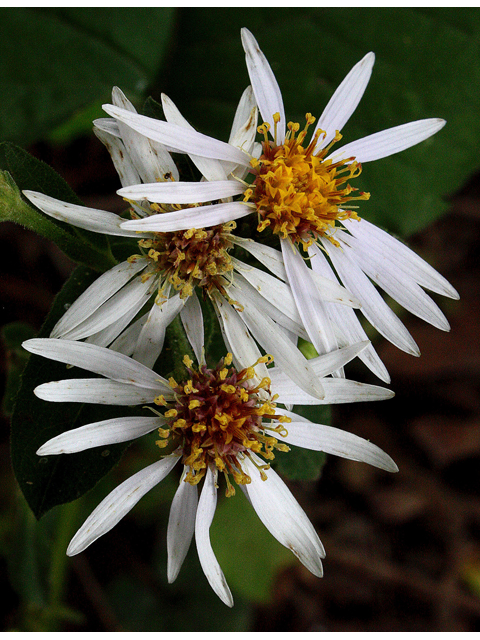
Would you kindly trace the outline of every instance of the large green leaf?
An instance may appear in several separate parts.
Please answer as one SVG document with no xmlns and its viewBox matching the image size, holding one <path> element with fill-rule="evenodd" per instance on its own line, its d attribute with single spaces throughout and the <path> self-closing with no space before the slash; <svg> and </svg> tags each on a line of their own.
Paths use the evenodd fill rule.
<svg viewBox="0 0 480 640">
<path fill-rule="evenodd" d="M 76 499 L 96 484 L 119 460 L 126 446 L 122 444 L 99 448 L 76 454 L 40 457 L 35 452 L 44 442 L 64 431 L 95 421 L 128 414 L 126 407 L 103 407 L 95 405 L 80 405 L 76 403 L 52 403 L 41 400 L 32 393 L 35 387 L 45 382 L 88 375 L 78 368 L 70 369 L 64 365 L 32 354 L 24 371 L 11 422 L 11 448 L 13 469 L 21 490 L 37 519 L 54 506 Z M 97 276 L 94 271 L 83 267 L 78 267 L 57 297 L 39 337 L 48 337 L 55 323 L 64 312 L 65 306 L 71 304 Z"/>
<path fill-rule="evenodd" d="M 480 141 L 480 68 L 478 16 L 476 9 L 458 8 L 443 9 L 387 8 L 299 8 L 282 9 L 263 8 L 246 12 L 242 9 L 188 9 L 181 14 L 180 29 L 183 36 L 172 56 L 170 86 L 163 88 L 195 126 L 205 132 L 227 139 L 236 103 L 248 82 L 240 36 L 240 27 L 248 27 L 256 36 L 274 71 L 282 91 L 288 119 L 302 121 L 307 111 L 319 116 L 335 89 L 353 65 L 372 49 L 377 55 L 371 82 L 358 108 L 344 129 L 344 142 L 413 120 L 432 117 L 446 118 L 447 126 L 432 138 L 414 148 L 380 161 L 365 164 L 357 186 L 372 193 L 370 201 L 360 203 L 360 215 L 401 235 L 408 235 L 430 223 L 445 210 L 444 198 L 455 192 L 480 164 L 478 149 Z"/>
<path fill-rule="evenodd" d="M 117 85 L 138 95 L 143 93 L 159 69 L 173 25 L 175 9 L 158 7 L 146 8 L 75 8 L 4 8 L 0 10 L 0 86 L 2 90 L 2 108 L 0 114 L 0 138 L 25 143 L 32 142 L 48 132 L 78 110 L 99 99 L 109 100 L 112 85 Z"/>
<path fill-rule="evenodd" d="M 82 205 L 81 201 L 62 178 L 48 165 L 12 143 L 5 142 L 0 144 L 0 169 L 7 169 L 0 172 L 0 221 L 10 221 L 21 225 L 56 243 L 60 249 L 75 262 L 93 267 L 101 271 L 113 266 L 116 262 L 111 252 L 108 238 L 102 234 L 93 233 L 61 222 L 44 214 L 33 206 L 22 196 L 21 191 L 27 189 L 40 192 L 70 203 Z"/>
</svg>

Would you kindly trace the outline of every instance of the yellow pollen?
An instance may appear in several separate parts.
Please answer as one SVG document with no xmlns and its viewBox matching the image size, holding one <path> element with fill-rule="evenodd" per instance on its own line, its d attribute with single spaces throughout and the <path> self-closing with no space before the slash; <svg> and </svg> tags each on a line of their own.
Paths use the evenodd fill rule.
<svg viewBox="0 0 480 640">
<path fill-rule="evenodd" d="M 187 355 L 185 355 L 183 359 L 183 362 L 185 366 L 191 369 L 193 364 L 193 360 Z"/>
<path fill-rule="evenodd" d="M 202 404 L 198 399 L 195 399 L 190 401 L 188 406 L 190 410 L 192 410 L 198 407 Z"/>
<path fill-rule="evenodd" d="M 171 409 L 164 413 L 165 417 L 169 418 L 171 417 L 175 417 L 178 415 L 178 411 L 175 409 Z"/>
<path fill-rule="evenodd" d="M 256 176 L 253 185 L 244 192 L 244 200 L 252 202 L 256 205 L 258 216 L 258 232 L 270 227 L 274 233 L 284 238 L 290 237 L 293 243 L 301 243 L 304 249 L 323 236 L 338 245 L 333 236 L 336 225 L 347 218 L 360 219 L 348 204 L 354 200 L 368 200 L 369 194 L 361 192 L 356 195 L 352 195 L 356 190 L 347 182 L 361 174 L 361 165 L 353 157 L 334 162 L 327 158 L 331 148 L 342 137 L 338 130 L 332 141 L 324 148 L 316 152 L 317 141 L 324 131 L 317 129 L 310 143 L 304 148 L 303 143 L 309 128 L 316 120 L 311 113 L 305 115 L 306 124 L 300 132 L 300 123 L 288 122 L 285 140 L 280 146 L 267 139 L 268 128 L 265 123 L 257 129 L 264 136 L 263 153 L 257 162 L 251 162 L 252 173 Z M 274 115 L 275 128 L 278 121 Z"/>
</svg>

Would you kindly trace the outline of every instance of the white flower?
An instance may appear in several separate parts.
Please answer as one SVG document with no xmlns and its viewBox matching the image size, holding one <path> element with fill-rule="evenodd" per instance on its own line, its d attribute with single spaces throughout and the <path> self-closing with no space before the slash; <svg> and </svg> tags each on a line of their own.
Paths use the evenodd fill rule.
<svg viewBox="0 0 480 640">
<path fill-rule="evenodd" d="M 253 36 L 247 29 L 242 29 L 242 40 L 252 87 L 264 123 L 259 129 L 263 136 L 262 151 L 240 156 L 237 150 L 206 136 L 184 139 L 177 128 L 175 150 L 249 168 L 254 178 L 253 184 L 245 185 L 243 204 L 251 204 L 258 217 L 258 230 L 268 228 L 280 237 L 284 273 L 291 288 L 302 323 L 311 341 L 319 353 L 325 353 L 340 345 L 354 343 L 367 337 L 353 309 L 318 300 L 314 283 L 315 274 L 334 279 L 338 278 L 360 303 L 363 315 L 386 339 L 410 354 L 419 355 L 418 347 L 409 332 L 383 299 L 372 281 L 406 309 L 442 330 L 450 330 L 446 317 L 423 289 L 456 299 L 458 293 L 441 275 L 402 243 L 357 215 L 351 201 L 368 199 L 369 194 L 356 192 L 349 184 L 361 171 L 363 163 L 387 157 L 421 142 L 441 129 L 446 121 L 435 118 L 411 122 L 365 137 L 333 151 L 332 146 L 342 138 L 339 132 L 355 110 L 368 84 L 374 61 L 374 53 L 369 53 L 351 70 L 334 94 L 319 119 L 308 144 L 303 143 L 315 118 L 307 113 L 305 127 L 286 121 L 281 91 L 269 64 Z M 106 112 L 153 140 L 173 144 L 174 120 L 165 112 L 171 128 L 111 105 L 104 105 Z M 162 201 L 165 185 L 151 185 L 121 189 L 118 194 L 129 197 L 140 193 L 151 201 Z M 381 379 L 389 382 L 389 375 L 371 344 L 360 356 L 367 366 Z M 122 224 L 123 229 L 140 231 L 154 228 L 152 224 L 168 224 L 167 219 L 154 216 L 148 220 L 130 221 Z M 223 204 L 236 216 L 248 215 L 249 211 L 237 209 L 239 201 Z M 225 215 L 222 207 L 221 215 L 212 209 L 207 212 L 209 226 Z M 197 201 L 196 192 L 202 185 L 191 184 L 189 193 L 192 201 Z M 300 248 L 309 253 L 311 269 L 306 266 Z M 189 223 L 186 211 L 183 223 L 185 229 Z M 263 264 L 272 268 L 267 258 Z"/>
<path fill-rule="evenodd" d="M 323 388 L 315 377 L 307 360 L 296 346 L 296 336 L 308 338 L 303 328 L 290 287 L 283 282 L 286 278 L 283 262 L 277 259 L 278 269 L 272 267 L 272 255 L 268 255 L 269 265 L 278 277 L 273 277 L 234 258 L 229 254 L 235 244 L 260 257 L 266 252 L 261 245 L 235 236 L 233 219 L 252 209 L 250 205 L 231 201 L 231 197 L 243 192 L 244 184 L 240 181 L 248 169 L 243 165 L 236 165 L 233 158 L 253 151 L 257 114 L 252 91 L 249 87 L 242 96 L 236 112 L 228 144 L 219 142 L 219 147 L 231 150 L 232 162 L 190 155 L 204 177 L 204 181 L 194 184 L 198 202 L 223 201 L 188 209 L 188 226 L 176 223 L 185 221 L 185 210 L 180 206 L 191 201 L 190 183 L 180 181 L 176 166 L 169 152 L 173 143 L 169 137 L 164 145 L 147 138 L 119 120 L 101 119 L 95 122 L 95 133 L 108 149 L 124 187 L 134 185 L 129 201 L 133 218 L 140 220 L 152 219 L 148 230 L 134 231 L 122 229 L 123 218 L 115 214 L 62 202 L 41 193 L 24 191 L 25 196 L 47 215 L 90 231 L 139 239 L 141 254 L 132 256 L 100 276 L 71 306 L 52 329 L 51 338 L 82 340 L 119 351 L 149 366 L 153 366 L 163 347 L 167 325 L 179 314 L 199 362 L 202 356 L 198 346 L 203 339 L 203 315 L 195 290 L 202 291 L 212 302 L 224 332 L 230 335 L 229 344 L 236 357 L 245 360 L 243 354 L 249 355 L 254 337 L 304 389 L 318 398 L 323 397 Z M 314 289 L 318 298 L 353 306 L 359 306 L 353 296 L 335 282 L 320 275 L 315 278 Z M 190 141 L 200 136 L 182 117 L 169 99 L 163 95 L 163 107 L 175 124 L 159 122 Z M 112 93 L 114 104 L 126 113 L 137 116 L 135 109 L 119 89 L 115 87 Z M 152 182 L 164 188 L 162 204 L 151 204 L 145 199 Z M 241 322 L 233 335 L 230 328 L 233 311 L 226 309 L 230 304 L 246 311 L 235 318 Z M 215 211 L 216 225 L 208 229 L 208 216 Z M 227 180 L 227 173 L 237 178 Z"/>
<path fill-rule="evenodd" d="M 102 378 L 61 380 L 40 385 L 34 392 L 39 398 L 50 401 L 127 405 L 153 405 L 148 416 L 116 418 L 90 424 L 61 434 L 46 442 L 38 451 L 38 455 L 59 455 L 131 440 L 158 429 L 160 439 L 155 443 L 162 449 L 168 447 L 168 454 L 125 481 L 107 496 L 87 519 L 69 544 L 67 555 L 76 555 L 118 523 L 149 490 L 163 479 L 178 462 L 183 466 L 180 482 L 171 507 L 167 534 L 168 578 L 171 583 L 177 576 L 194 535 L 202 568 L 213 589 L 226 605 L 233 606 L 232 595 L 211 546 L 209 532 L 215 511 L 219 477 L 224 476 L 227 497 L 236 493 L 231 480 L 241 487 L 261 520 L 277 540 L 292 551 L 314 575 L 322 576 L 323 547 L 313 526 L 284 483 L 270 466 L 275 451 L 288 451 L 287 443 L 313 450 L 318 450 L 369 464 L 391 472 L 398 470 L 391 458 L 372 443 L 336 428 L 313 423 L 292 412 L 277 406 L 277 402 L 316 401 L 298 388 L 285 383 L 284 375 L 275 368 L 266 370 L 269 356 L 259 357 L 252 366 L 240 369 L 233 367 L 230 353 L 215 368 L 195 367 L 188 355 L 183 358 L 186 376 L 182 381 L 166 380 L 149 368 L 124 355 L 96 345 L 75 341 L 52 339 L 31 339 L 22 344 L 30 352 L 99 374 Z M 333 377 L 328 386 L 328 402 L 384 399 L 394 395 L 388 390 Z M 317 375 L 324 376 L 342 366 L 364 348 L 363 344 L 319 357 L 314 364 Z M 201 480 L 203 484 L 199 498 L 197 485 Z"/>
</svg>

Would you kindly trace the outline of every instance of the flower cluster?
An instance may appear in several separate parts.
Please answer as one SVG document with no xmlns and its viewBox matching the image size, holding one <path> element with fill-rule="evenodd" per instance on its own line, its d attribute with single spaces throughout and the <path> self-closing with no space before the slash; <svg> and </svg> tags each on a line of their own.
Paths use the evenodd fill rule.
<svg viewBox="0 0 480 640">
<path fill-rule="evenodd" d="M 230 607 L 233 597 L 211 548 L 209 532 L 221 483 L 228 498 L 240 487 L 268 530 L 314 574 L 321 577 L 324 549 L 312 524 L 271 465 L 276 455 L 294 445 L 371 464 L 387 471 L 398 471 L 390 457 L 373 444 L 335 427 L 312 423 L 291 410 L 293 406 L 380 400 L 393 396 L 388 389 L 347 380 L 343 367 L 356 356 L 382 381 L 389 382 L 389 374 L 366 335 L 355 308 L 391 343 L 412 355 L 420 355 L 413 338 L 379 293 L 377 286 L 409 311 L 442 330 L 449 330 L 447 319 L 425 290 L 458 299 L 451 285 L 408 247 L 364 219 L 360 204 L 371 196 L 354 186 L 364 164 L 399 152 L 423 141 L 444 127 L 444 120 L 428 119 L 397 126 L 339 147 L 341 132 L 365 92 L 375 59 L 371 52 L 352 68 L 318 119 L 307 112 L 304 125 L 286 120 L 281 91 L 269 64 L 252 34 L 243 28 L 242 39 L 251 86 L 242 94 L 227 143 L 196 132 L 166 95 L 161 98 L 166 121 L 140 115 L 117 87 L 112 91 L 112 104 L 103 106 L 109 117 L 95 121 L 95 133 L 110 153 L 123 187 L 117 192 L 126 201 L 128 212 L 122 216 L 64 202 L 38 192 L 24 191 L 25 197 L 45 214 L 85 230 L 131 239 L 132 254 L 98 278 L 65 312 L 46 339 L 27 340 L 23 346 L 32 353 L 92 372 L 101 377 L 53 381 L 36 387 L 35 394 L 46 401 L 138 406 L 138 415 L 95 422 L 58 435 L 39 448 L 38 455 L 60 455 L 132 440 L 156 430 L 161 459 L 119 485 L 92 513 L 70 543 L 67 553 L 74 556 L 108 531 L 178 464 L 183 469 L 170 512 L 167 541 L 169 582 L 176 578 L 194 535 L 202 568 L 215 593 Z M 195 360 L 181 352 L 173 355 L 183 366 L 183 377 L 163 378 L 154 369 L 164 346 L 167 326 L 179 315 Z M 212 307 L 225 345 L 224 357 L 212 364 L 204 346 L 204 305 Z M 187 155 L 197 170 L 198 181 L 183 181 L 173 154 Z M 312 344 L 318 355 L 308 360 L 299 348 L 299 338 Z M 254 238 L 235 232 L 241 218 Z"/>
</svg>

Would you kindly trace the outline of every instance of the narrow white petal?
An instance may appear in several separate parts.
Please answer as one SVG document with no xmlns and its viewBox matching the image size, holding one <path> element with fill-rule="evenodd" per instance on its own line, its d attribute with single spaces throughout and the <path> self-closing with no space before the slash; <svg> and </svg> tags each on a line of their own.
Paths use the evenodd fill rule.
<svg viewBox="0 0 480 640">
<path fill-rule="evenodd" d="M 419 356 L 418 347 L 406 328 L 385 302 L 378 291 L 367 277 L 345 252 L 325 240 L 324 247 L 330 257 L 336 270 L 343 282 L 348 288 L 360 301 L 362 305 L 361 311 L 370 323 L 388 340 L 401 349 L 413 355 Z"/>
<path fill-rule="evenodd" d="M 112 161 L 119 176 L 122 186 L 127 186 L 141 182 L 141 179 L 135 166 L 126 150 L 122 140 L 119 138 L 94 126 L 94 133 L 97 137 L 106 147 L 111 157 Z"/>
<path fill-rule="evenodd" d="M 359 402 L 380 401 L 390 399 L 396 394 L 388 388 L 358 382 L 343 378 L 324 378 L 322 382 L 325 392 L 325 398 L 320 401 L 307 394 L 298 387 L 293 385 L 290 380 L 283 375 L 281 377 L 275 369 L 270 369 L 270 375 L 272 382 L 272 388 L 279 396 L 278 401 L 286 405 L 316 405 L 341 404 Z"/>
<path fill-rule="evenodd" d="M 312 276 L 313 271 L 307 267 L 303 258 L 299 252 L 298 248 L 294 248 L 289 240 L 281 238 L 281 248 L 288 279 L 296 305 L 305 328 L 311 341 L 318 353 L 323 353 L 331 351 L 337 348 L 337 342 L 329 319 L 325 309 L 323 301 L 319 299 L 318 292 Z"/>
<path fill-rule="evenodd" d="M 180 313 L 181 320 L 190 344 L 192 347 L 198 363 L 202 365 L 205 361 L 204 346 L 204 327 L 202 309 L 195 290 L 185 304 Z"/>
<path fill-rule="evenodd" d="M 339 231 L 336 237 L 345 249 L 345 245 L 349 246 L 355 261 L 365 273 L 393 299 L 410 312 L 441 330 L 449 331 L 450 327 L 446 318 L 441 310 L 408 273 L 408 269 L 404 271 L 401 266 L 386 258 L 382 258 L 377 252 L 370 250 L 370 246 L 365 247 L 349 234 Z"/>
<path fill-rule="evenodd" d="M 322 577 L 323 573 L 321 558 L 325 557 L 325 552 L 322 544 L 316 532 L 308 518 L 285 484 L 272 468 L 266 471 L 267 479 L 263 482 L 256 465 L 246 456 L 241 462 L 243 469 L 251 478 L 251 483 L 244 485 L 245 491 L 252 505 L 260 519 L 274 537 L 283 545 L 292 550 L 298 559 L 317 577 Z M 262 465 L 262 460 L 253 454 L 252 457 L 258 464 Z"/>
<path fill-rule="evenodd" d="M 222 180 L 224 181 L 204 182 L 171 182 L 143 184 L 139 184 L 121 189 L 116 193 L 124 198 L 136 200 L 146 199 L 152 202 L 182 204 L 207 202 L 241 194 L 245 190 L 245 186 L 240 182 L 233 180 Z"/>
<path fill-rule="evenodd" d="M 148 264 L 146 260 L 140 259 L 132 263 L 126 261 L 119 264 L 100 276 L 85 292 L 80 295 L 56 324 L 51 333 L 51 338 L 59 338 L 69 331 L 76 327 L 93 313 L 107 300 L 124 286 L 128 281 Z"/>
<path fill-rule="evenodd" d="M 243 275 L 244 271 L 241 273 L 236 272 L 232 292 L 236 291 L 240 289 L 246 303 L 259 314 L 268 316 L 283 328 L 291 334 L 289 338 L 293 343 L 293 336 L 297 337 L 301 337 L 308 341 L 309 337 L 304 328 L 289 287 L 284 283 L 270 276 L 275 281 L 275 285 L 270 290 L 270 295 L 267 296 L 268 289 L 260 289 L 256 286 L 253 286 Z M 289 292 L 283 297 L 278 295 L 277 290 L 283 288 L 277 286 L 277 282 L 284 287 L 284 291 Z"/>
<path fill-rule="evenodd" d="M 283 257 L 281 252 L 275 249 L 249 239 L 246 239 L 236 236 L 234 240 L 235 244 L 239 245 L 255 257 L 263 264 L 278 278 L 284 281 L 288 280 Z M 322 277 L 319 273 L 315 272 L 312 274 L 317 290 L 316 298 L 329 301 L 356 308 L 360 307 L 359 301 L 354 298 L 351 293 L 342 286 L 333 278 Z"/>
<path fill-rule="evenodd" d="M 242 369 L 253 366 L 254 364 L 262 355 L 244 323 L 243 318 L 237 310 L 225 299 L 221 295 L 218 291 L 212 291 L 211 295 L 214 306 L 222 331 L 226 345 L 233 355 L 235 367 Z M 255 370 L 260 380 L 268 375 L 267 368 L 264 363 L 260 363 L 255 366 Z"/>
<path fill-rule="evenodd" d="M 247 153 L 251 154 L 257 130 L 257 123 L 258 115 L 257 108 L 253 107 L 247 119 L 231 138 L 229 143 L 243 150 Z"/>
<path fill-rule="evenodd" d="M 272 273 L 283 281 L 287 281 L 287 276 L 281 252 L 275 249 L 261 243 L 258 243 L 252 240 L 235 236 L 234 243 L 243 248 L 256 258 L 269 269 Z"/>
<path fill-rule="evenodd" d="M 120 226 L 124 219 L 117 215 L 109 212 L 72 204 L 58 200 L 40 193 L 26 190 L 22 192 L 33 204 L 46 214 L 56 219 L 78 227 L 83 229 L 110 235 L 141 238 L 142 236 L 130 231 L 122 229 Z"/>
<path fill-rule="evenodd" d="M 140 277 L 135 278 L 114 295 L 112 296 L 93 313 L 83 321 L 72 329 L 63 333 L 63 338 L 71 340 L 79 340 L 97 333 L 115 323 L 125 316 L 126 309 L 130 316 L 132 312 L 136 313 L 148 302 L 152 294 L 151 290 L 155 283 L 154 279 L 157 276 L 152 276 L 147 280 L 143 281 Z M 122 331 L 124 327 L 120 327 L 117 334 L 114 333 L 111 339 L 115 339 L 118 334 Z"/>
<path fill-rule="evenodd" d="M 288 435 L 282 439 L 290 444 L 312 450 L 324 452 L 348 459 L 367 463 L 373 466 L 392 472 L 398 471 L 398 467 L 389 456 L 378 447 L 364 439 L 340 429 L 328 426 L 301 421 L 286 424 Z"/>
<path fill-rule="evenodd" d="M 194 228 L 203 228 L 217 225 L 244 217 L 253 212 L 252 206 L 242 202 L 233 202 L 201 206 L 183 209 L 177 211 L 153 215 L 140 220 L 133 220 L 124 222 L 122 228 L 130 230 L 149 232 L 163 232 L 183 230 Z"/>
<path fill-rule="evenodd" d="M 83 451 L 95 447 L 125 442 L 135 439 L 153 431 L 166 423 L 165 418 L 158 416 L 149 417 L 129 417 L 115 418 L 89 424 L 63 433 L 49 440 L 36 451 L 37 455 L 55 455 L 65 453 L 73 453 Z"/>
<path fill-rule="evenodd" d="M 22 346 L 29 352 L 57 361 L 84 369 L 107 377 L 116 381 L 157 390 L 168 383 L 149 368 L 124 355 L 102 347 L 81 342 L 66 340 L 34 338 L 24 342 Z"/>
<path fill-rule="evenodd" d="M 51 382 L 40 385 L 34 389 L 34 394 L 42 400 L 54 402 L 77 402 L 82 403 L 127 406 L 150 403 L 161 393 L 167 399 L 174 395 L 162 389 L 158 390 L 147 388 L 142 388 L 132 385 L 105 379 L 89 379 L 74 379 Z"/>
<path fill-rule="evenodd" d="M 248 86 L 244 91 L 241 97 L 234 117 L 229 138 L 229 144 L 233 144 L 232 140 L 235 140 L 238 131 L 244 128 L 245 124 L 250 120 L 253 109 L 256 109 L 256 105 L 255 98 L 252 87 Z"/>
<path fill-rule="evenodd" d="M 276 112 L 280 114 L 280 120 L 277 126 L 278 137 L 276 143 L 281 144 L 284 140 L 286 128 L 286 122 L 283 101 L 280 89 L 272 70 L 264 54 L 260 49 L 256 40 L 248 29 L 242 27 L 241 34 L 242 42 L 246 55 L 246 63 L 251 82 L 257 103 L 262 116 L 263 120 L 271 125 L 271 131 L 273 136 L 273 116 Z"/>
<path fill-rule="evenodd" d="M 419 143 L 430 137 L 443 128 L 447 121 L 436 118 L 431 118 L 412 122 L 385 130 L 365 137 L 335 150 L 329 157 L 336 161 L 353 157 L 361 163 L 377 160 L 398 153 Z"/>
<path fill-rule="evenodd" d="M 402 270 L 409 274 L 418 284 L 427 289 L 453 299 L 459 299 L 459 294 L 443 276 L 405 244 L 378 227 L 364 219 L 359 222 L 351 220 L 341 221 L 349 232 L 362 242 L 364 246 L 368 246 L 371 251 L 377 253 L 384 259 L 388 259 L 393 263 L 402 267 Z"/>
<path fill-rule="evenodd" d="M 217 497 L 214 474 L 209 466 L 205 476 L 204 484 L 198 504 L 195 526 L 195 533 L 196 543 L 199 559 L 203 570 L 212 588 L 221 600 L 229 607 L 233 607 L 233 598 L 225 578 L 211 546 L 209 530 L 215 513 Z"/>
<path fill-rule="evenodd" d="M 109 531 L 129 512 L 146 493 L 165 478 L 178 461 L 178 456 L 172 455 L 152 464 L 125 481 L 110 493 L 98 506 L 87 519 L 72 539 L 67 549 L 67 555 L 72 556 L 80 553 L 101 536 Z"/>
<path fill-rule="evenodd" d="M 235 147 L 190 129 L 166 122 L 149 118 L 108 104 L 103 106 L 104 110 L 110 115 L 126 124 L 143 135 L 180 152 L 199 155 L 205 157 L 228 161 L 237 164 L 249 165 L 250 157 Z"/>
<path fill-rule="evenodd" d="M 197 486 L 184 481 L 186 470 L 185 469 L 180 480 L 179 486 L 173 499 L 170 511 L 167 532 L 167 551 L 168 555 L 167 566 L 167 578 L 169 583 L 173 583 L 177 577 L 187 553 L 191 543 L 195 529 L 195 524 L 198 502 L 198 490 Z"/>
<path fill-rule="evenodd" d="M 253 336 L 268 354 L 272 355 L 276 364 L 288 374 L 302 389 L 318 398 L 323 398 L 324 394 L 321 382 L 315 375 L 308 361 L 298 349 L 285 335 L 275 322 L 267 316 L 260 316 L 255 310 L 248 307 L 247 301 L 244 300 L 240 290 L 236 289 L 235 294 L 237 299 L 244 307 L 241 316 Z"/>
<path fill-rule="evenodd" d="M 339 333 L 339 340 L 344 344 L 353 344 L 367 340 L 368 337 L 354 311 L 345 305 L 339 305 L 327 303 L 327 311 L 336 329 Z M 372 372 L 384 382 L 389 383 L 390 377 L 385 366 L 379 357 L 371 343 L 358 356 Z M 312 269 L 325 277 L 336 280 L 336 276 L 328 263 L 323 251 L 314 244 L 308 249 L 311 260 Z"/>
<path fill-rule="evenodd" d="M 147 313 L 139 318 L 119 335 L 111 345 L 110 343 L 109 349 L 113 350 L 128 356 L 131 356 L 136 346 L 140 332 L 148 317 Z"/>
<path fill-rule="evenodd" d="M 185 301 L 178 294 L 166 300 L 163 304 L 154 303 L 150 311 L 147 319 L 140 332 L 136 346 L 132 355 L 132 358 L 148 367 L 153 367 L 163 348 L 165 333 L 168 326 L 178 314 L 184 305 Z"/>
<path fill-rule="evenodd" d="M 207 181 L 212 181 L 225 180 L 230 172 L 235 168 L 235 164 L 216 159 L 193 154 L 189 153 L 190 158 Z M 191 131 L 196 131 L 192 125 L 187 121 L 173 102 L 169 97 L 162 93 L 161 98 L 164 112 L 167 122 Z"/>
<path fill-rule="evenodd" d="M 128 154 L 132 160 L 142 180 L 147 183 L 162 180 L 168 179 L 167 176 L 177 173 L 176 165 L 167 150 L 161 145 L 153 146 L 150 140 L 125 124 L 120 120 L 118 125 L 121 136 Z M 132 104 L 118 87 L 114 87 L 112 91 L 112 100 L 115 106 L 125 110 L 136 115 L 136 110 Z"/>
<path fill-rule="evenodd" d="M 352 68 L 333 95 L 319 119 L 315 130 L 320 129 L 326 132 L 326 138 L 320 137 L 317 148 L 327 146 L 335 135 L 336 131 L 341 131 L 355 110 L 362 97 L 370 79 L 375 59 L 374 53 L 370 52 Z"/>
<path fill-rule="evenodd" d="M 112 344 L 131 322 L 136 315 L 140 312 L 145 303 L 144 299 L 140 298 L 133 304 L 129 306 L 127 312 L 119 316 L 110 324 L 96 333 L 89 335 L 84 342 L 94 344 L 101 347 L 107 347 L 111 348 Z M 121 305 L 117 313 L 122 314 L 124 309 Z M 118 352 L 126 353 L 120 349 L 114 349 Z M 70 339 L 70 334 L 68 334 L 64 337 Z M 130 353 L 125 355 L 131 355 Z"/>
</svg>

